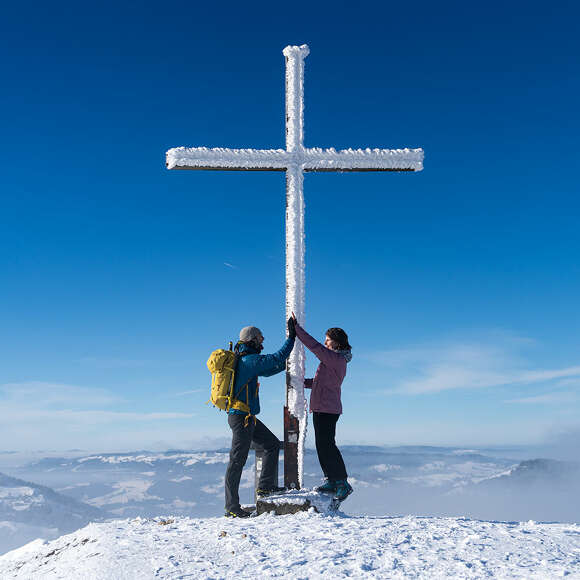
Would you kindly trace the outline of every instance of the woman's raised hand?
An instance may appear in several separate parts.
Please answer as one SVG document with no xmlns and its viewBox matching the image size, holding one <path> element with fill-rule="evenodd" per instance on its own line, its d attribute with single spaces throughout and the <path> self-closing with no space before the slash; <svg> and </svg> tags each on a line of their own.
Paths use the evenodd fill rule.
<svg viewBox="0 0 580 580">
<path fill-rule="evenodd" d="M 295 318 L 291 317 L 287 320 L 288 334 L 289 338 L 295 338 L 296 336 L 295 323 Z"/>
</svg>

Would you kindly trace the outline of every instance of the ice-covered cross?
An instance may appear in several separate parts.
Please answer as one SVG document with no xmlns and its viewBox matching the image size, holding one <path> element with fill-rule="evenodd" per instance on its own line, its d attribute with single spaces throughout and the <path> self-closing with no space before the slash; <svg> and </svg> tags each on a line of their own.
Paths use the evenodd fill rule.
<svg viewBox="0 0 580 580">
<path fill-rule="evenodd" d="M 420 171 L 423 167 L 423 149 L 373 149 L 341 150 L 304 147 L 304 102 L 303 98 L 304 60 L 309 53 L 308 45 L 296 46 L 287 46 L 283 51 L 286 61 L 286 149 L 269 149 L 263 150 L 195 147 L 191 148 L 181 147 L 170 149 L 166 155 L 167 169 L 286 171 L 286 319 L 294 312 L 300 322 L 304 324 L 305 302 L 305 258 L 303 172 L 322 171 Z M 304 347 L 298 342 L 288 361 L 286 377 L 286 405 L 284 409 L 284 480 L 287 487 L 300 487 L 302 482 L 303 457 L 307 418 L 307 412 L 304 394 L 304 380 L 305 358 Z"/>
</svg>

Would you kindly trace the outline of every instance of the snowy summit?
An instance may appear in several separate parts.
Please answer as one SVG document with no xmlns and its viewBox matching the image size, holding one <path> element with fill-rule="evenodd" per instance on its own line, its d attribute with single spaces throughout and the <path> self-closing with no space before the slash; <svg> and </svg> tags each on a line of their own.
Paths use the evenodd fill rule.
<svg viewBox="0 0 580 580">
<path fill-rule="evenodd" d="M 91 524 L 76 532 L 48 543 L 37 541 L 0 557 L 0 577 L 4 579 L 55 578 L 75 578 L 107 580 L 162 578 L 337 578 L 341 577 L 370 578 L 532 578 L 543 579 L 561 577 L 580 578 L 580 526 L 572 524 L 501 523 L 454 518 L 386 517 L 330 517 L 310 511 L 291 516 L 264 515 L 247 520 L 170 518 L 166 519 L 137 519 Z"/>
</svg>

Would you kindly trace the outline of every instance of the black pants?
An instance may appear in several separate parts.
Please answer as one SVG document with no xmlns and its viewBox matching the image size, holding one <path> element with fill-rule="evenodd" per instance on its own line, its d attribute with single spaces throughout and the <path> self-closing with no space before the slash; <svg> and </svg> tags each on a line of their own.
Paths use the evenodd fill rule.
<svg viewBox="0 0 580 580">
<path fill-rule="evenodd" d="M 239 484 L 243 469 L 246 462 L 252 441 L 258 444 L 264 448 L 264 454 L 260 479 L 258 486 L 264 490 L 278 485 L 277 477 L 278 473 L 278 461 L 280 446 L 280 440 L 258 419 L 255 424 L 252 417 L 244 427 L 245 415 L 237 414 L 228 414 L 228 423 L 232 431 L 232 441 L 230 453 L 230 458 L 225 477 L 225 507 L 227 511 L 236 509 L 240 507 L 239 494 Z"/>
<path fill-rule="evenodd" d="M 315 436 L 316 448 L 320 464 L 325 477 L 331 480 L 342 480 L 347 478 L 347 474 L 344 462 L 341 454 L 335 442 L 336 424 L 340 416 L 336 414 L 313 412 L 313 421 L 315 432 Z"/>
</svg>

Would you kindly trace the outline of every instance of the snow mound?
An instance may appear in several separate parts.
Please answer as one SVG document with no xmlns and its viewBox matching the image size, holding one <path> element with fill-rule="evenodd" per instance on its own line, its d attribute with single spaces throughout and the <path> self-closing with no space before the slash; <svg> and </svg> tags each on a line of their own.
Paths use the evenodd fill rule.
<svg viewBox="0 0 580 580">
<path fill-rule="evenodd" d="M 29 545 L 0 557 L 0 578 L 81 578 L 85 579 L 212 578 L 333 578 L 349 576 L 359 578 L 531 578 L 580 577 L 580 526 L 573 524 L 503 523 L 455 518 L 381 517 L 328 517 L 311 511 L 289 516 L 264 515 L 248 519 L 209 518 L 135 519 L 93 524 L 49 543 Z"/>
</svg>

